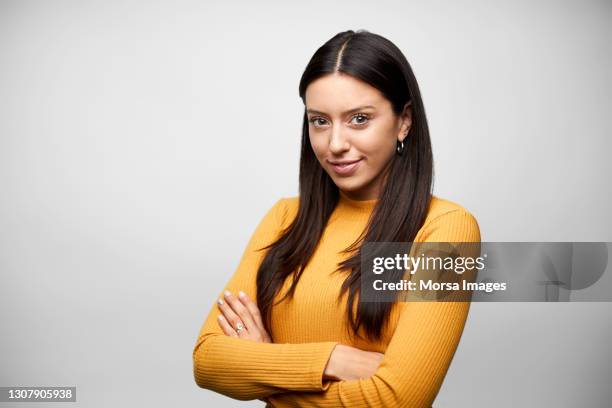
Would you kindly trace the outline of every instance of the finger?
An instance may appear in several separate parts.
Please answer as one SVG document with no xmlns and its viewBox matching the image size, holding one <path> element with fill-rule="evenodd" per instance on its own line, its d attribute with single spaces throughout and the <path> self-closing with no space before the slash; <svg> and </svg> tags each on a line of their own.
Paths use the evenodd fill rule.
<svg viewBox="0 0 612 408">
<path fill-rule="evenodd" d="M 224 317 L 223 315 L 219 315 L 217 319 L 218 324 L 219 324 L 223 331 L 226 335 L 234 337 L 238 337 L 238 335 L 236 332 L 227 321 Z"/>
<path fill-rule="evenodd" d="M 247 330 L 255 329 L 256 325 L 252 317 L 250 312 L 235 295 L 228 291 L 224 292 L 226 303 L 230 305 L 232 310 L 238 317 L 243 323 Z"/>
<path fill-rule="evenodd" d="M 260 330 L 265 331 L 264 326 L 259 308 L 257 306 L 256 302 L 253 301 L 247 294 L 240 290 L 238 298 L 247 309 L 250 313 L 252 317 L 254 322 L 260 329 Z"/>
<path fill-rule="evenodd" d="M 223 299 L 219 298 L 217 304 L 224 317 L 227 322 L 232 328 L 234 332 L 240 322 L 244 325 L 244 324 L 240 318 L 233 310 L 231 306 L 226 302 Z"/>
<path fill-rule="evenodd" d="M 260 337 L 260 341 L 267 342 L 272 342 L 271 339 L 264 326 L 259 308 L 257 306 L 256 302 L 251 299 L 247 294 L 242 291 L 240 291 L 237 298 L 241 301 L 244 306 L 250 313 Z M 250 330 L 250 334 L 257 335 L 254 330 Z"/>
</svg>

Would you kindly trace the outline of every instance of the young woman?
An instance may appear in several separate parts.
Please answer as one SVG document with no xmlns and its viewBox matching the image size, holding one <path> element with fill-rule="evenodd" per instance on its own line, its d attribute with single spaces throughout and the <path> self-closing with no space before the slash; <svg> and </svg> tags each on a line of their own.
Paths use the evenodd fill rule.
<svg viewBox="0 0 612 408">
<path fill-rule="evenodd" d="M 439 390 L 459 342 L 469 310 L 469 302 L 359 302 L 360 276 L 360 250 L 362 242 L 481 242 L 477 220 L 461 205 L 432 195 L 433 165 L 430 139 L 422 98 L 412 69 L 401 51 L 389 40 L 364 30 L 340 32 L 318 49 L 307 66 L 299 84 L 299 93 L 305 105 L 300 161 L 299 196 L 279 199 L 259 223 L 247 246 L 236 271 L 220 294 L 202 327 L 193 351 L 194 375 L 197 385 L 239 400 L 261 399 L 270 407 L 430 407 Z"/>
</svg>

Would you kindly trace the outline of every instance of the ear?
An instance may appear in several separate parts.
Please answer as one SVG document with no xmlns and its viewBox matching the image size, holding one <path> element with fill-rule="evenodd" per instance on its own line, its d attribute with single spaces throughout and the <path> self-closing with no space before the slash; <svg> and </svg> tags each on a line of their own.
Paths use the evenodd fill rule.
<svg viewBox="0 0 612 408">
<path fill-rule="evenodd" d="M 398 134 L 398 139 L 401 143 L 406 138 L 412 124 L 412 101 L 407 102 L 404 107 L 404 108 L 399 118 L 400 124 L 400 130 Z"/>
</svg>

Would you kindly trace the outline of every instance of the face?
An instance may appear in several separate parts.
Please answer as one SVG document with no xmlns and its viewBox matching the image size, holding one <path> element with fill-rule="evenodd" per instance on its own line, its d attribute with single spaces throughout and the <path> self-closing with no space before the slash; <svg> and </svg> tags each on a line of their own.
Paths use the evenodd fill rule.
<svg viewBox="0 0 612 408">
<path fill-rule="evenodd" d="M 366 200 L 378 198 L 381 192 L 386 172 L 396 150 L 397 142 L 404 140 L 411 124 L 411 107 L 406 106 L 402 115 L 397 115 L 393 112 L 391 104 L 380 91 L 370 85 L 347 74 L 333 73 L 315 80 L 307 87 L 305 97 L 310 142 L 318 161 L 334 182 L 348 197 L 357 200 Z"/>
</svg>

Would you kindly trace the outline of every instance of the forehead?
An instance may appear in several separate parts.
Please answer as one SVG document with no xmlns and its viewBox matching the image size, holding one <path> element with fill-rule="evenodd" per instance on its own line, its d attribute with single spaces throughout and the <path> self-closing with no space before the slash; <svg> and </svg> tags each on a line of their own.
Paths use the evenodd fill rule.
<svg viewBox="0 0 612 408">
<path fill-rule="evenodd" d="M 329 113 L 339 113 L 353 108 L 357 106 L 372 105 L 378 108 L 384 107 L 388 102 L 379 90 L 370 85 L 365 82 L 346 74 L 334 73 L 322 77 L 315 80 L 307 87 L 305 94 L 306 108 Z"/>
</svg>

